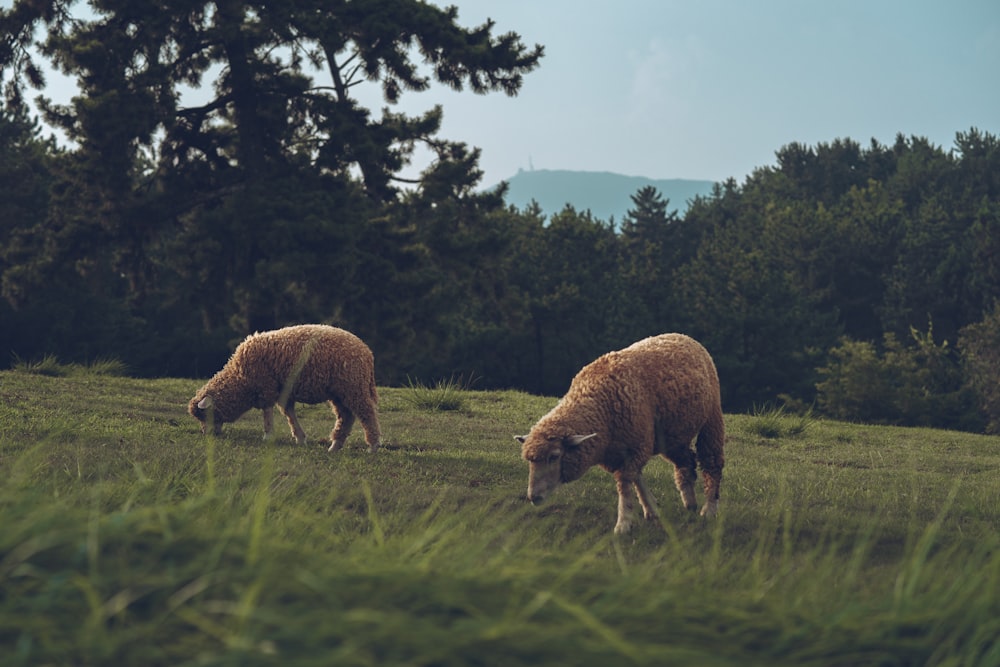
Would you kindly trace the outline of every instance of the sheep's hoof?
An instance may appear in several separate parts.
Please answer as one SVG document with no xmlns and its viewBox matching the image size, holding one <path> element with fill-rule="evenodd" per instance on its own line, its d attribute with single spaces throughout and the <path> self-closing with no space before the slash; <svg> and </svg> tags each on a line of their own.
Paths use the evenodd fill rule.
<svg viewBox="0 0 1000 667">
<path fill-rule="evenodd" d="M 381 442 L 377 442 L 369 446 L 368 451 L 371 455 L 377 452 L 381 445 Z"/>
<path fill-rule="evenodd" d="M 344 444 L 344 440 L 333 440 L 331 445 L 328 449 L 328 452 L 335 452 L 341 449 Z"/>
<path fill-rule="evenodd" d="M 618 522 L 614 528 L 614 533 L 617 535 L 626 535 L 631 531 L 632 525 L 630 522 Z"/>
<path fill-rule="evenodd" d="M 701 510 L 700 515 L 704 517 L 712 517 L 716 516 L 718 509 L 717 503 L 708 502 Z"/>
</svg>

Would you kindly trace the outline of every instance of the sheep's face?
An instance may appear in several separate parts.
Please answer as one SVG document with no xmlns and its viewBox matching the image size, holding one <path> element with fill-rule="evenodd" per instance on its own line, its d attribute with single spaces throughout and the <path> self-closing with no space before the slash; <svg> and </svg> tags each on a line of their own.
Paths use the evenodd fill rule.
<svg viewBox="0 0 1000 667">
<path fill-rule="evenodd" d="M 189 402 L 189 413 L 201 423 L 201 430 L 202 434 L 206 433 L 207 429 L 211 428 L 215 435 L 220 435 L 222 426 L 224 419 L 214 403 L 212 396 L 207 394 L 203 396 L 199 393 Z"/>
<path fill-rule="evenodd" d="M 573 481 L 581 476 L 589 466 L 583 465 L 579 450 L 579 445 L 597 434 L 585 435 L 543 436 L 532 433 L 526 436 L 516 436 L 515 439 L 522 443 L 522 457 L 529 462 L 529 479 L 527 498 L 534 504 L 540 504 L 562 483 Z"/>
</svg>

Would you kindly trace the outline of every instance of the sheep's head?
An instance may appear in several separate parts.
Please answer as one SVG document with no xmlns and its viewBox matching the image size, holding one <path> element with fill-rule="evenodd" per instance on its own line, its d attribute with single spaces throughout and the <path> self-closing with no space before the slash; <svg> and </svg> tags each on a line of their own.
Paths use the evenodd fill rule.
<svg viewBox="0 0 1000 667">
<path fill-rule="evenodd" d="M 580 435 L 548 436 L 532 432 L 525 436 L 515 436 L 516 440 L 522 444 L 522 457 L 529 462 L 529 480 L 527 497 L 534 504 L 539 504 L 562 483 L 571 482 L 580 477 L 590 467 L 583 460 L 579 450 L 581 444 L 598 434 Z"/>
<path fill-rule="evenodd" d="M 201 422 L 201 431 L 204 435 L 209 427 L 215 435 L 220 435 L 222 425 L 225 420 L 223 416 L 218 409 L 213 398 L 210 394 L 201 392 L 191 399 L 188 410 L 191 415 Z"/>
</svg>

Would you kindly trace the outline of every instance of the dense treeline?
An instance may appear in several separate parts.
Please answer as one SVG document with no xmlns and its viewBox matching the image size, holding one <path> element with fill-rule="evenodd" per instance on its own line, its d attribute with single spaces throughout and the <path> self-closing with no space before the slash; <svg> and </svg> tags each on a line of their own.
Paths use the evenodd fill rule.
<svg viewBox="0 0 1000 667">
<path fill-rule="evenodd" d="M 479 192 L 478 151 L 436 137 L 442 109 L 411 119 L 385 110 L 378 120 L 349 93 L 356 84 L 381 85 L 388 102 L 435 79 L 455 87 L 514 94 L 542 56 L 542 48 L 526 49 L 515 34 L 492 36 L 492 25 L 460 29 L 453 11 L 403 0 L 346 3 L 336 18 L 301 0 L 277 12 L 262 3 L 187 3 L 153 19 L 143 7 L 106 8 L 90 21 L 66 22 L 64 1 L 21 3 L 0 15 L 0 29 L 9 36 L 0 57 L 8 86 L 0 126 L 0 260 L 4 301 L 0 305 L 0 343 L 14 361 L 52 354 L 68 362 L 117 357 L 138 375 L 205 376 L 215 371 L 245 333 L 298 322 L 327 322 L 354 330 L 375 350 L 381 384 L 456 377 L 480 387 L 512 387 L 559 395 L 579 366 L 608 350 L 663 331 L 686 331 L 703 341 L 717 359 L 728 411 L 779 401 L 843 418 L 996 430 L 1000 424 L 997 372 L 1000 365 L 1000 147 L 996 136 L 970 128 L 947 151 L 919 137 L 898 136 L 892 146 L 841 139 L 815 146 L 789 144 L 741 184 L 729 179 L 680 215 L 652 188 L 639 190 L 623 220 L 601 220 L 569 207 L 551 217 L 503 206 L 503 191 Z M 38 25 L 49 30 L 42 50 L 81 82 L 81 94 L 64 108 L 42 100 L 45 121 L 67 132 L 73 147 L 63 148 L 43 135 L 23 104 L 23 92 L 41 77 L 27 45 Z M 411 187 L 400 188 L 397 175 L 420 142 L 438 157 Z M 208 83 L 215 76 L 211 99 L 184 105 L 181 87 Z M 316 85 L 311 67 L 325 71 L 333 85 Z"/>
</svg>

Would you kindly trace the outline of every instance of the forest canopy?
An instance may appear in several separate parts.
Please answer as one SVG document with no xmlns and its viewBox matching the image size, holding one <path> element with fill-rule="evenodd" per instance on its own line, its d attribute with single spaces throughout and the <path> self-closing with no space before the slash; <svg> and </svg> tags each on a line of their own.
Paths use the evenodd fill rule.
<svg viewBox="0 0 1000 667">
<path fill-rule="evenodd" d="M 5 101 L 0 116 L 0 349 L 9 353 L 0 366 L 52 354 L 69 363 L 118 358 L 137 376 L 205 377 L 216 371 L 246 333 L 299 322 L 325 322 L 353 330 L 373 347 L 380 384 L 459 377 L 479 388 L 513 387 L 537 393 L 562 394 L 576 370 L 599 354 L 666 330 L 687 332 L 702 341 L 717 360 L 727 411 L 778 403 L 846 419 L 998 430 L 1000 360 L 1000 153 L 997 136 L 974 128 L 958 132 L 951 148 L 899 134 L 892 145 L 841 138 L 816 145 L 788 144 L 741 183 L 729 179 L 679 213 L 653 188 L 640 189 L 622 220 L 603 220 L 569 206 L 553 216 L 503 205 L 503 191 L 480 188 L 479 149 L 438 137 L 442 108 L 412 118 L 391 110 L 400 96 L 437 84 L 474 92 L 516 95 L 524 77 L 542 63 L 543 47 L 526 47 L 516 33 L 495 35 L 492 22 L 470 28 L 459 26 L 456 11 L 411 0 L 126 3 L 18 2 L 0 12 L 0 67 Z M 45 99 L 44 71 L 54 66 L 78 82 L 81 93 L 63 106 Z M 436 157 L 413 183 L 399 177 L 420 145 Z M 378 114 L 357 102 L 356 86 L 379 86 L 387 106 Z M 212 94 L 188 106 L 182 90 L 195 85 Z M 47 135 L 42 122 L 72 139 L 63 146 Z M 42 118 L 35 118 L 26 101 L 38 93 Z"/>
</svg>

